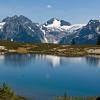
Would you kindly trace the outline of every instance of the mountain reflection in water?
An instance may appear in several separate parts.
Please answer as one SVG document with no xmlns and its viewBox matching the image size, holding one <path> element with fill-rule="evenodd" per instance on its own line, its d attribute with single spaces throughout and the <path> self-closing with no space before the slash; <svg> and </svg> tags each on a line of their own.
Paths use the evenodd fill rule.
<svg viewBox="0 0 100 100">
<path fill-rule="evenodd" d="M 30 62 L 30 64 L 35 62 L 37 60 L 45 60 L 50 66 L 54 68 L 59 67 L 65 63 L 71 64 L 72 63 L 82 63 L 83 60 L 85 60 L 88 65 L 93 67 L 97 66 L 95 67 L 100 67 L 100 58 L 99 56 L 95 56 L 81 57 L 63 57 L 48 55 L 31 54 L 23 54 L 25 55 L 17 54 L 7 54 L 5 55 L 0 55 L 0 62 L 2 62 L 8 65 L 8 66 L 11 65 L 14 67 L 27 67 L 29 64 Z"/>
</svg>

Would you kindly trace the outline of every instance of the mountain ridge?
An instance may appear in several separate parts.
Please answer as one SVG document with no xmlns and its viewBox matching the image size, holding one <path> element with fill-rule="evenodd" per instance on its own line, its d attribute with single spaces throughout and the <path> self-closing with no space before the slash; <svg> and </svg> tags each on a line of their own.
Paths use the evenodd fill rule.
<svg viewBox="0 0 100 100">
<path fill-rule="evenodd" d="M 15 15 L 16 16 L 8 17 L 4 18 L 0 24 L 0 40 L 7 40 L 19 42 L 23 42 L 40 43 L 47 43 L 64 44 L 73 44 L 73 40 L 75 44 L 96 44 L 100 34 L 100 20 L 98 19 L 99 20 L 94 19 L 90 20 L 87 24 L 72 24 L 69 22 L 55 18 L 52 18 L 43 24 L 38 24 L 32 21 L 26 17 L 22 15 L 19 16 Z"/>
</svg>

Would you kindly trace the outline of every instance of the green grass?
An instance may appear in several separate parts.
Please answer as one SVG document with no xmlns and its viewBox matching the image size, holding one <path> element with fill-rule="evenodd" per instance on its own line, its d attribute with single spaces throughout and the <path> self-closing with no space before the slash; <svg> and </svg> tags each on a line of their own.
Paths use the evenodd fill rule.
<svg viewBox="0 0 100 100">
<path fill-rule="evenodd" d="M 57 97 L 53 99 L 56 100 L 95 100 L 99 97 L 91 97 L 93 96 L 89 97 L 73 97 L 69 96 L 65 93 L 63 97 Z"/>
<path fill-rule="evenodd" d="M 2 87 L 0 89 L 0 100 L 30 100 L 24 97 L 18 96 L 17 96 L 13 90 L 8 86 L 4 83 Z"/>
<path fill-rule="evenodd" d="M 0 46 L 5 46 L 8 51 L 5 51 L 9 53 L 9 50 L 15 50 L 15 53 L 19 53 L 23 54 L 28 53 L 33 53 L 46 54 L 50 55 L 63 56 L 74 56 L 72 57 L 77 56 L 84 56 L 88 55 L 88 54 L 85 49 L 96 48 L 94 49 L 99 48 L 100 48 L 100 46 L 98 45 L 65 45 L 53 44 L 41 43 L 35 44 L 37 43 L 31 44 L 33 43 L 20 43 L 16 42 L 4 41 L 0 41 Z"/>
<path fill-rule="evenodd" d="M 18 95 L 16 95 L 16 93 L 7 85 L 4 83 L 0 89 L 0 100 L 32 100 L 27 98 L 25 98 L 26 97 L 18 96 Z M 66 95 L 66 92 L 63 97 L 55 97 L 54 99 L 51 100 L 96 100 L 98 97 L 71 97 Z M 32 99 L 33 100 L 33 99 Z M 42 99 L 41 100 L 42 100 Z"/>
<path fill-rule="evenodd" d="M 59 97 L 53 100 L 96 100 L 96 97 L 70 97 L 62 98 L 64 97 Z"/>
</svg>

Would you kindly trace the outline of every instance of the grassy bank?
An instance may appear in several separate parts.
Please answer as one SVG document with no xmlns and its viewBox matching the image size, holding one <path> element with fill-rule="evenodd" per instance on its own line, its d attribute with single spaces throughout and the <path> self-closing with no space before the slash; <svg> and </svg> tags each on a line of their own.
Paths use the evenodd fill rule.
<svg viewBox="0 0 100 100">
<path fill-rule="evenodd" d="M 65 93 L 63 97 L 57 97 L 53 100 L 100 100 L 100 98 L 95 96 L 95 97 L 90 96 L 92 97 L 73 97 L 69 96 Z"/>
<path fill-rule="evenodd" d="M 59 97 L 53 100 L 97 100 L 98 97 L 70 97 L 62 98 L 64 97 Z M 98 100 L 100 100 L 99 98 Z"/>
<path fill-rule="evenodd" d="M 30 99 L 20 96 L 16 95 L 16 93 L 8 86 L 4 83 L 0 88 L 0 100 L 32 100 L 34 99 Z M 53 99 L 51 100 L 100 100 L 99 97 L 70 97 L 65 94 L 64 95 L 63 97 L 56 97 Z"/>
<path fill-rule="evenodd" d="M 4 83 L 0 88 L 0 100 L 30 100 L 30 99 L 20 96 L 16 95 L 14 91 L 8 86 Z"/>
<path fill-rule="evenodd" d="M 4 52 L 11 53 L 21 53 L 19 54 L 32 53 L 47 54 L 51 55 L 64 56 L 84 56 L 92 54 L 100 55 L 100 46 L 98 45 L 66 45 L 50 44 L 41 44 L 43 43 L 39 44 L 24 43 L 20 43 L 5 41 L 0 41 L 0 46 L 4 46 L 5 48 Z"/>
</svg>

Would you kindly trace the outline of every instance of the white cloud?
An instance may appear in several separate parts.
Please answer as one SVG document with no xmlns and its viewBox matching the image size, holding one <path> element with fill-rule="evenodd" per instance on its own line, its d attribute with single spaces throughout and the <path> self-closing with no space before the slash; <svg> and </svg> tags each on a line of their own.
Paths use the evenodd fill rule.
<svg viewBox="0 0 100 100">
<path fill-rule="evenodd" d="M 47 5 L 47 8 L 51 9 L 52 7 L 53 9 L 52 5 Z"/>
</svg>

